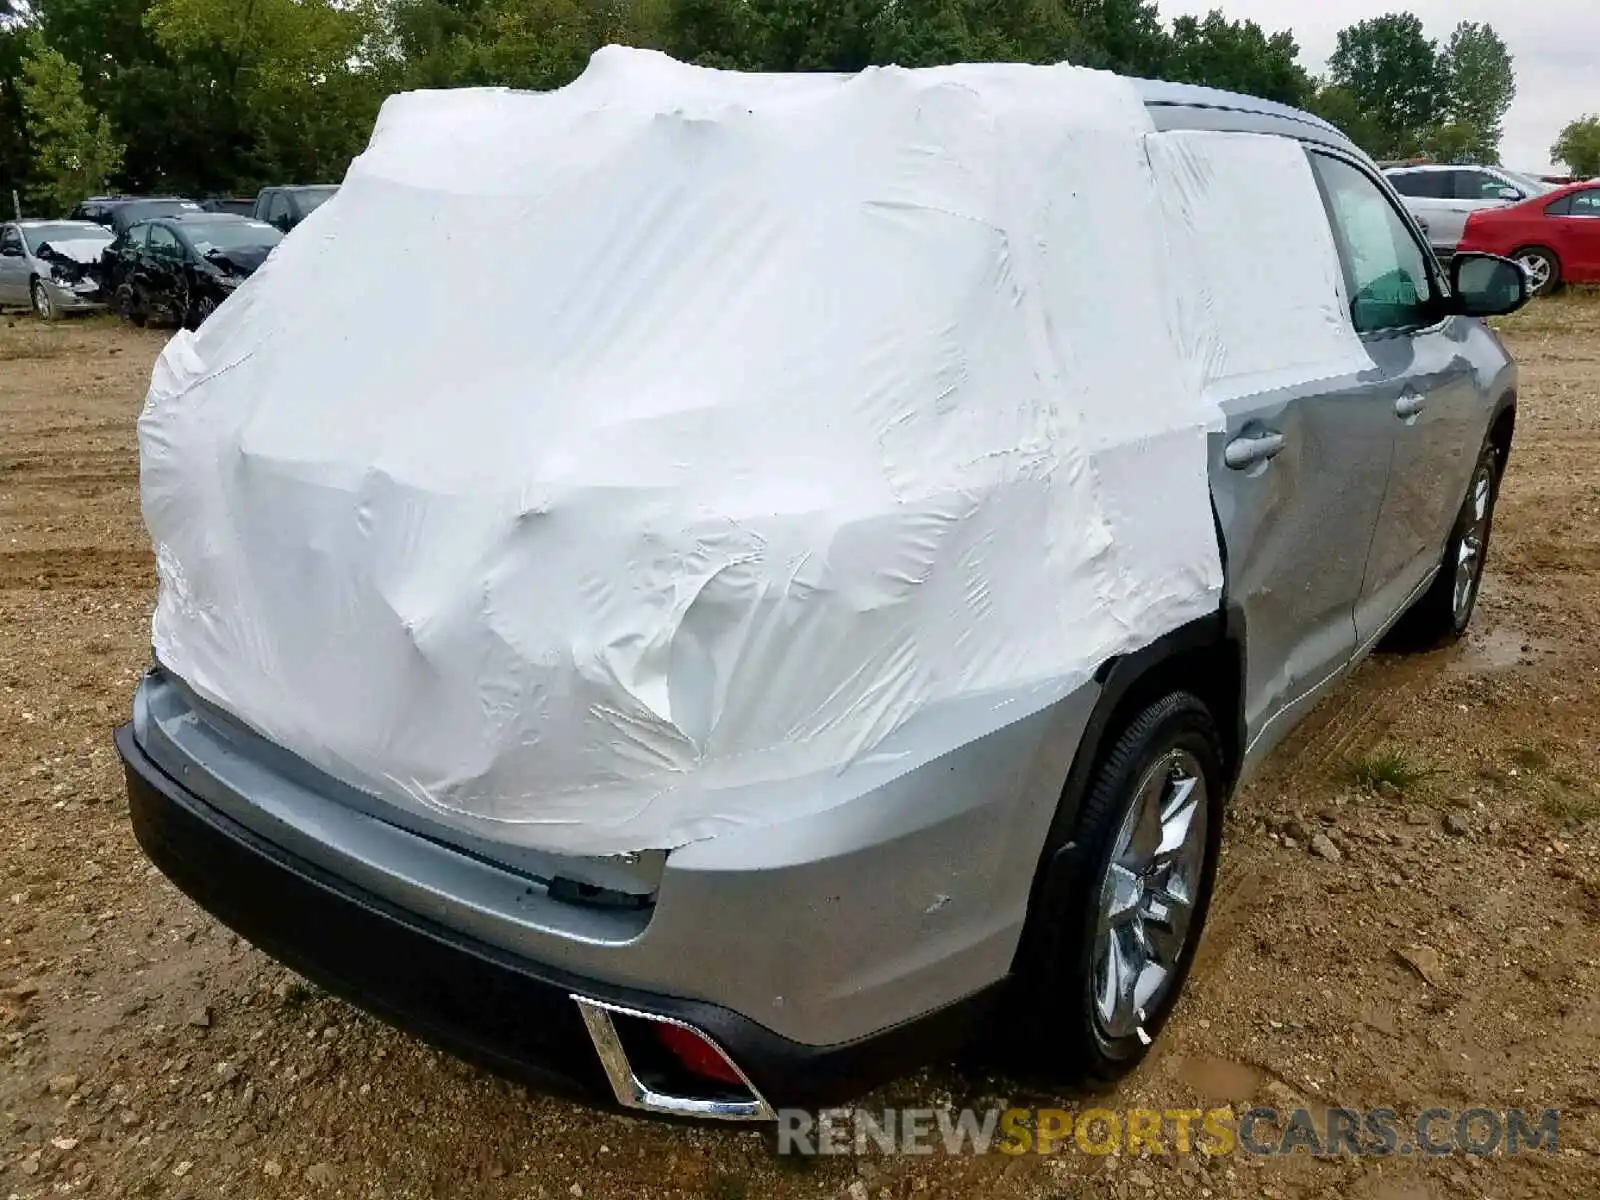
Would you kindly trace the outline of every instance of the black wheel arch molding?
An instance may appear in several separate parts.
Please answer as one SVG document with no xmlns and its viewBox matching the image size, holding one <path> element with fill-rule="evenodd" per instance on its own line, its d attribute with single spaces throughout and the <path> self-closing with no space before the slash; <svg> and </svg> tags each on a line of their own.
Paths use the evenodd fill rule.
<svg viewBox="0 0 1600 1200">
<path fill-rule="evenodd" d="M 1243 608 L 1225 600 L 1216 611 L 1173 630 L 1138 650 L 1106 660 L 1094 677 L 1101 690 L 1074 755 L 1055 815 L 1043 843 L 1029 900 L 1029 916 L 1013 962 L 1013 976 L 1029 951 L 1032 921 L 1070 844 L 1081 806 L 1097 770 L 1117 738 L 1121 725 L 1148 703 L 1172 691 L 1189 691 L 1206 703 L 1223 737 L 1225 783 L 1230 795 L 1239 776 L 1247 741 L 1243 703 L 1246 634 Z"/>
</svg>

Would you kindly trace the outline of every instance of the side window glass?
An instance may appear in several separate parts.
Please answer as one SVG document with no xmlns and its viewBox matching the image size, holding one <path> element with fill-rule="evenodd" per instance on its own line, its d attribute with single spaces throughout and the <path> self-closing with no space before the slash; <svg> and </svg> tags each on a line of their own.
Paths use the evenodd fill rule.
<svg viewBox="0 0 1600 1200">
<path fill-rule="evenodd" d="M 165 259 L 173 259 L 181 257 L 181 250 L 175 236 L 163 226 L 152 226 L 149 235 L 149 242 L 150 252 L 155 256 Z"/>
<path fill-rule="evenodd" d="M 1570 215 L 1575 217 L 1600 218 L 1600 189 L 1595 189 L 1573 194 L 1568 198 Z"/>
<path fill-rule="evenodd" d="M 14 256 L 21 254 L 21 240 L 19 231 L 14 227 L 6 227 L 0 234 L 0 252 Z"/>
<path fill-rule="evenodd" d="M 1565 216 L 1571 214 L 1574 200 L 1574 196 L 1566 196 L 1546 206 L 1545 211 L 1548 216 Z"/>
<path fill-rule="evenodd" d="M 1351 317 L 1357 332 L 1366 333 L 1419 327 L 1431 323 L 1435 309 L 1432 273 L 1428 264 L 1428 252 L 1422 248 L 1378 184 L 1359 169 L 1342 160 L 1314 152 L 1309 156 L 1322 188 L 1339 247 L 1351 300 Z"/>
<path fill-rule="evenodd" d="M 1505 181 L 1481 171 L 1460 171 L 1454 173 L 1457 187 L 1456 198 L 1467 200 L 1503 200 L 1509 198 L 1502 194 L 1509 190 L 1521 192 Z"/>
<path fill-rule="evenodd" d="M 1387 176 L 1391 184 L 1401 196 L 1415 197 L 1420 195 L 1417 176 L 1415 172 L 1390 172 Z"/>
<path fill-rule="evenodd" d="M 1442 171 L 1431 170 L 1410 172 L 1410 191 L 1403 193 L 1411 196 L 1435 199 L 1449 199 L 1452 195 L 1451 173 Z"/>
</svg>

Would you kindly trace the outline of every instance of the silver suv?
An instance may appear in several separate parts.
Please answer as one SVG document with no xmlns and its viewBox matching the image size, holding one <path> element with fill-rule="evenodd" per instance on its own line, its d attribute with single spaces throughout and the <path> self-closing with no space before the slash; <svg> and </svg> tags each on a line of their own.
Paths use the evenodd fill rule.
<svg viewBox="0 0 1600 1200">
<path fill-rule="evenodd" d="M 1471 212 L 1513 204 L 1554 190 L 1552 186 L 1532 177 L 1498 167 L 1421 165 L 1387 168 L 1385 173 L 1437 253 L 1447 258 L 1459 244 Z"/>
<path fill-rule="evenodd" d="M 1211 502 L 1226 572 L 1222 601 L 1211 613 L 1100 667 L 1091 680 L 1063 699 L 825 811 L 699 840 L 676 849 L 600 859 L 516 848 L 448 830 L 343 784 L 267 741 L 158 664 L 145 675 L 116 745 L 125 761 L 133 828 L 146 853 L 184 891 L 271 955 L 384 1018 L 490 1067 L 589 1099 L 657 1113 L 762 1120 L 781 1107 L 838 1101 L 968 1041 L 1003 1009 L 1008 1044 L 1026 1049 L 1024 1068 L 1058 1081 L 1110 1081 L 1138 1064 L 1170 1015 L 1194 956 L 1212 891 L 1228 797 L 1298 720 L 1392 629 L 1416 644 L 1459 638 L 1473 614 L 1516 415 L 1516 369 L 1480 316 L 1512 311 L 1528 298 L 1524 273 L 1504 258 L 1459 254 L 1447 278 L 1380 170 L 1329 124 L 1282 106 L 1190 86 L 1138 84 L 1157 130 L 1226 130 L 1289 140 L 1309 156 L 1343 269 L 1351 334 L 1363 347 L 1345 374 L 1275 374 L 1252 393 L 1226 402 L 1208 447 Z"/>
</svg>

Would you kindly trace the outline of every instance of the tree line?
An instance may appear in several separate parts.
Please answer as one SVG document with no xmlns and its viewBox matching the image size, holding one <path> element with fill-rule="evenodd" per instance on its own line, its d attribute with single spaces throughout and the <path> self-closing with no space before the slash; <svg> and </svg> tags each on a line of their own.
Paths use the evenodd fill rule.
<svg viewBox="0 0 1600 1200">
<path fill-rule="evenodd" d="M 1223 87 L 1311 109 L 1334 121 L 1377 158 L 1428 156 L 1444 161 L 1497 161 L 1502 121 L 1516 89 L 1511 58 L 1491 26 L 1463 21 L 1441 45 L 1428 38 L 1416 16 L 1401 13 L 1369 20 L 1343 30 L 1325 78 L 1312 78 L 1300 64 L 1294 37 L 1220 14 L 1164 21 L 1153 0 L 0 0 L 0 187 L 20 190 L 38 212 L 57 212 L 94 191 L 249 193 L 266 183 L 337 180 L 365 142 L 384 96 L 405 89 L 493 84 L 544 90 L 572 81 L 597 47 L 613 42 L 653 47 L 702 65 L 776 71 L 855 71 L 874 64 L 924 65 L 989 60 L 1074 63 L 1137 75 Z"/>
</svg>

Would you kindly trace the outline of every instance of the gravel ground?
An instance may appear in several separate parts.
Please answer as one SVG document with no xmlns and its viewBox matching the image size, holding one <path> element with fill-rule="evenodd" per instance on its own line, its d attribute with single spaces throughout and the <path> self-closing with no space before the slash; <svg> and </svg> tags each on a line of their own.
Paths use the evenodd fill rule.
<svg viewBox="0 0 1600 1200">
<path fill-rule="evenodd" d="M 1310 719 L 1234 807 L 1218 900 L 1189 990 L 1155 1055 L 1104 1104 L 1162 1108 L 1248 1104 L 1561 1109 L 1560 1152 L 1511 1158 L 1089 1157 L 777 1158 L 762 1133 L 676 1126 L 598 1114 L 511 1087 L 429 1049 L 305 985 L 197 910 L 147 865 L 128 830 L 120 771 L 110 740 L 147 656 L 154 569 L 139 519 L 134 421 L 162 335 L 95 320 L 48 326 L 0 317 L 0 771 L 7 786 L 6 833 L 0 840 L 0 1195 L 739 1198 L 744 1197 L 1369 1197 L 1390 1200 L 1600 1196 L 1600 633 L 1600 296 L 1576 295 L 1538 304 L 1505 325 L 1524 370 L 1517 442 L 1499 511 L 1490 571 L 1473 633 L 1462 646 L 1419 657 L 1378 656 Z M 959 1096 L 1023 1099 L 1005 1083 L 938 1068 L 871 1100 L 925 1106 Z"/>
</svg>

